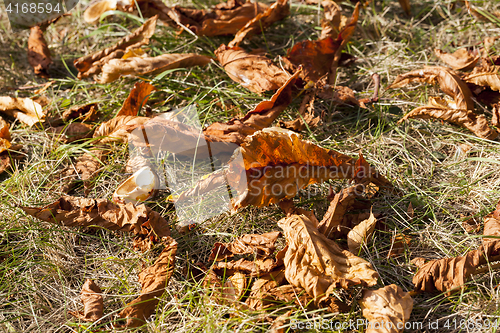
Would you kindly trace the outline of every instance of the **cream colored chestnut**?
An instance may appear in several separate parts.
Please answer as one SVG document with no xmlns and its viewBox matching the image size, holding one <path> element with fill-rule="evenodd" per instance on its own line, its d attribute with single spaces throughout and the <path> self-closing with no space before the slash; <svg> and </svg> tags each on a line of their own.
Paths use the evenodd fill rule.
<svg viewBox="0 0 500 333">
<path fill-rule="evenodd" d="M 155 194 L 159 181 L 157 176 L 149 166 L 146 166 L 140 169 L 118 186 L 113 195 L 113 202 L 125 204 L 129 202 L 136 203 L 140 201 L 144 201 L 150 198 Z"/>
</svg>

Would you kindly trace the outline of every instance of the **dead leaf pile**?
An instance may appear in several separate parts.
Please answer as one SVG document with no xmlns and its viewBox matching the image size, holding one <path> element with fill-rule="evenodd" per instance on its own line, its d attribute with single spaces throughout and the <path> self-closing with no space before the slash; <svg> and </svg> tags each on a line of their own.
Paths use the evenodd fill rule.
<svg viewBox="0 0 500 333">
<path fill-rule="evenodd" d="M 446 94 L 453 98 L 453 102 L 440 98 L 430 97 L 427 105 L 416 108 L 404 116 L 400 121 L 401 122 L 410 118 L 439 119 L 466 128 L 479 137 L 491 140 L 497 139 L 499 133 L 498 118 L 495 112 L 500 104 L 500 83 L 498 67 L 495 63 L 497 56 L 490 54 L 490 47 L 496 38 L 485 38 L 483 50 L 470 50 L 462 47 L 451 54 L 435 48 L 435 56 L 451 68 L 441 67 L 427 67 L 399 75 L 387 89 L 403 87 L 413 82 L 422 82 L 437 85 Z M 493 115 L 490 123 L 485 115 L 476 111 L 473 96 L 477 101 L 492 107 Z"/>
<path fill-rule="evenodd" d="M 478 274 L 489 270 L 491 264 L 500 260 L 500 221 L 500 201 L 495 210 L 484 218 L 483 244 L 477 250 L 473 250 L 462 256 L 432 260 L 422 265 L 413 279 L 416 291 L 431 292 L 439 291 L 449 295 L 464 288 L 469 278 L 473 275 Z"/>
</svg>

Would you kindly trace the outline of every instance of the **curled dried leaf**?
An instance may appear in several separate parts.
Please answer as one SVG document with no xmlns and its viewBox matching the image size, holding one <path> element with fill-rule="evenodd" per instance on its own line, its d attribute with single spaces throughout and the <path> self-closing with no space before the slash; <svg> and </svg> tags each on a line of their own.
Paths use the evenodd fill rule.
<svg viewBox="0 0 500 333">
<path fill-rule="evenodd" d="M 220 262 L 215 262 L 214 269 L 217 274 L 221 276 L 225 276 L 232 275 L 236 272 L 243 272 L 247 274 L 252 277 L 258 277 L 263 276 L 269 273 L 279 267 L 282 263 L 271 258 L 262 259 L 258 259 L 251 261 L 243 258 L 236 261 Z"/>
<path fill-rule="evenodd" d="M 101 289 L 90 279 L 87 279 L 82 287 L 81 294 L 80 298 L 84 306 L 84 310 L 83 313 L 79 311 L 69 311 L 69 313 L 78 318 L 85 321 L 93 322 L 98 320 L 102 318 L 104 309 L 102 293 Z"/>
<path fill-rule="evenodd" d="M 229 77 L 251 91 L 260 94 L 269 90 L 276 90 L 285 85 L 289 78 L 289 74 L 277 66 L 272 63 L 272 61 L 264 56 L 250 54 L 238 47 L 228 47 L 222 44 L 215 52 L 219 62 L 224 68 Z"/>
<path fill-rule="evenodd" d="M 392 284 L 376 290 L 363 290 L 363 298 L 359 302 L 364 316 L 368 321 L 366 333 L 373 333 L 382 332 L 392 333 L 403 332 L 406 323 L 409 319 L 413 308 L 413 300 L 409 294 L 405 292 L 398 286 Z"/>
<path fill-rule="evenodd" d="M 247 184 L 235 184 L 238 194 L 233 200 L 234 209 L 251 205 L 260 207 L 275 203 L 285 198 L 292 198 L 301 189 L 311 184 L 324 181 L 328 179 L 352 179 L 360 177 L 366 181 L 370 180 L 384 187 L 391 187 L 390 183 L 367 164 L 362 166 L 355 159 L 331 150 L 322 148 L 310 142 L 301 140 L 300 134 L 278 128 L 261 130 L 247 138 L 240 148 L 244 164 L 240 166 L 235 162 L 233 169 L 242 168 L 246 171 Z M 246 185 L 246 189 L 241 187 Z"/>
<path fill-rule="evenodd" d="M 279 21 L 283 19 L 290 14 L 290 6 L 287 0 L 278 0 L 268 8 L 262 13 L 259 14 L 251 20 L 242 28 L 236 34 L 234 38 L 228 45 L 230 47 L 238 46 L 244 39 L 252 35 L 258 34 L 270 26 L 275 22 Z"/>
<path fill-rule="evenodd" d="M 428 67 L 421 69 L 398 75 L 395 81 L 386 89 L 399 88 L 403 87 L 412 82 L 421 82 L 439 85 L 440 89 L 454 99 L 455 105 L 454 109 L 467 110 L 474 110 L 474 103 L 472 99 L 472 94 L 465 82 L 461 80 L 459 76 L 452 70 L 444 67 Z"/>
<path fill-rule="evenodd" d="M 73 120 L 78 120 L 82 122 L 88 122 L 96 121 L 98 116 L 98 103 L 88 103 L 90 104 L 77 105 L 70 108 L 64 111 L 61 116 L 57 115 L 45 120 L 49 125 L 54 127 L 62 125 L 66 122 Z"/>
<path fill-rule="evenodd" d="M 444 99 L 430 97 L 429 105 L 416 108 L 404 116 L 398 123 L 411 118 L 431 119 L 431 118 L 443 120 L 468 129 L 481 138 L 492 140 L 498 136 L 498 132 L 490 127 L 486 118 L 483 114 L 478 115 L 469 110 L 453 108 L 454 104 L 450 103 Z"/>
<path fill-rule="evenodd" d="M 63 178 L 64 184 L 62 188 L 62 192 L 67 193 L 71 191 L 76 184 L 74 178 L 77 177 L 84 182 L 85 192 L 91 191 L 90 180 L 97 174 L 98 170 L 102 168 L 104 160 L 109 152 L 103 149 L 97 148 L 87 153 L 84 154 L 78 158 L 76 162 L 74 167 L 70 166 L 63 171 L 64 179 Z"/>
<path fill-rule="evenodd" d="M 484 237 L 482 240 L 484 245 L 485 243 L 499 241 L 500 233 L 500 200 L 495 210 L 486 216 L 484 218 L 484 228 L 483 235 L 488 237 Z"/>
<path fill-rule="evenodd" d="M 48 74 L 49 66 L 53 63 L 51 57 L 46 41 L 44 37 L 42 29 L 38 26 L 33 26 L 30 30 L 30 35 L 28 41 L 28 61 L 33 68 L 36 75 L 43 76 L 41 77 L 47 78 L 50 76 Z"/>
<path fill-rule="evenodd" d="M 0 112 L 3 112 L 9 116 L 13 117 L 26 124 L 29 126 L 32 126 L 37 123 L 41 121 L 45 116 L 41 105 L 32 99 L 28 98 L 16 98 L 5 96 L 0 98 Z"/>
<path fill-rule="evenodd" d="M 477 63 L 481 56 L 476 52 L 469 51 L 465 48 L 461 48 L 450 54 L 439 49 L 434 49 L 434 52 L 437 57 L 455 70 L 471 70 Z"/>
<path fill-rule="evenodd" d="M 2 118 L 0 116 L 0 153 L 4 152 L 5 151 L 11 147 L 11 143 L 10 142 L 11 138 L 9 130 L 9 126 L 7 122 Z"/>
<path fill-rule="evenodd" d="M 173 21 L 190 29 L 199 36 L 209 36 L 207 37 L 236 34 L 241 29 L 250 21 L 260 14 L 264 13 L 268 9 L 268 5 L 259 2 L 229 1 L 229 2 L 220 4 L 216 6 L 214 11 L 210 12 L 195 9 L 183 8 L 178 6 L 174 6 L 169 16 Z"/>
<path fill-rule="evenodd" d="M 298 71 L 286 81 L 270 99 L 259 103 L 254 110 L 250 111 L 242 118 L 234 118 L 226 123 L 222 123 L 216 122 L 207 127 L 204 131 L 205 135 L 215 136 L 226 142 L 231 142 L 240 145 L 248 135 L 252 135 L 257 131 L 269 127 L 272 123 L 292 101 L 292 88 L 300 72 Z"/>
<path fill-rule="evenodd" d="M 255 310 L 261 310 L 264 305 L 263 301 L 264 295 L 272 289 L 277 287 L 281 285 L 285 280 L 284 269 L 280 269 L 267 274 L 262 276 L 255 280 L 251 287 L 250 294 L 246 302 L 249 307 Z"/>
<path fill-rule="evenodd" d="M 292 121 L 280 121 L 280 127 L 299 132 L 307 128 L 311 129 L 317 126 L 321 123 L 321 117 L 316 117 L 314 111 L 315 92 L 310 92 L 305 95 L 298 110 L 300 117 Z"/>
<path fill-rule="evenodd" d="M 321 5 L 324 9 L 324 16 L 321 22 L 322 29 L 321 33 L 320 40 L 330 37 L 333 39 L 337 38 L 340 31 L 341 25 L 341 17 L 342 19 L 341 11 L 341 7 L 336 3 L 331 0 L 325 0 L 321 2 Z"/>
<path fill-rule="evenodd" d="M 468 75 L 463 78 L 464 81 L 468 83 L 472 83 L 479 86 L 483 86 L 495 91 L 500 91 L 500 74 L 499 72 L 500 66 L 489 65 L 487 66 L 483 66 L 477 67 Z"/>
<path fill-rule="evenodd" d="M 464 255 L 452 258 L 447 258 L 432 260 L 422 265 L 417 273 L 413 278 L 413 282 L 416 291 L 435 292 L 445 292 L 448 296 L 453 292 L 463 288 L 469 277 L 473 274 L 482 266 L 488 263 L 500 260 L 500 241 L 492 241 L 490 242 L 485 242 L 479 249 L 471 251 Z"/>
<path fill-rule="evenodd" d="M 375 226 L 377 221 L 373 213 L 370 213 L 370 217 L 354 227 L 347 235 L 348 246 L 350 251 L 355 254 L 359 253 L 360 248 L 370 239 L 375 229 Z"/>
<path fill-rule="evenodd" d="M 141 235 L 151 235 L 159 237 L 165 237 L 170 235 L 169 225 L 165 219 L 159 214 L 144 205 L 135 206 L 131 203 L 124 205 L 116 204 L 105 199 L 95 199 L 67 196 L 63 196 L 54 202 L 43 207 L 20 207 L 24 212 L 41 220 L 52 223 L 72 227 L 85 227 L 104 228 L 110 230 L 116 230 L 132 232 Z"/>
<path fill-rule="evenodd" d="M 346 288 L 350 286 L 360 284 L 371 286 L 377 284 L 378 273 L 372 268 L 371 264 L 347 251 L 343 250 L 332 240 L 326 238 L 308 218 L 303 215 L 293 215 L 279 220 L 278 224 L 283 230 L 288 246 L 284 259 L 285 269 L 285 275 L 288 282 L 297 287 L 304 288 L 309 295 L 313 297 L 318 304 L 327 299 L 334 289 L 339 287 Z"/>
<path fill-rule="evenodd" d="M 148 267 L 139 274 L 139 281 L 142 286 L 141 291 L 141 295 L 135 299 L 130 303 L 119 313 L 119 317 L 126 319 L 125 323 L 114 326 L 117 327 L 138 327 L 144 325 L 149 317 L 153 314 L 161 296 L 162 296 L 169 281 L 173 274 L 175 267 L 175 257 L 178 245 L 176 241 L 169 236 L 165 242 L 165 247 L 152 266 Z"/>
<path fill-rule="evenodd" d="M 111 59 L 120 58 L 130 49 L 138 48 L 149 43 L 149 39 L 154 33 L 158 16 L 154 16 L 146 21 L 141 27 L 137 29 L 131 34 L 125 37 L 114 45 L 108 48 L 80 58 L 74 61 L 74 65 L 79 70 L 78 77 L 80 79 L 99 74 L 103 65 L 110 61 Z"/>
<path fill-rule="evenodd" d="M 411 7 L 410 0 L 399 0 L 401 7 L 406 14 L 410 16 L 411 14 Z"/>
<path fill-rule="evenodd" d="M 137 116 L 142 106 L 145 105 L 151 93 L 157 89 L 152 85 L 150 83 L 141 81 L 136 83 L 119 111 L 116 115 L 116 117 L 121 116 Z"/>
<path fill-rule="evenodd" d="M 52 132 L 52 133 L 56 134 L 58 139 L 66 143 L 68 143 L 87 138 L 91 138 L 93 133 L 93 126 L 86 124 L 74 122 L 67 125 L 48 129 L 48 132 Z"/>
<path fill-rule="evenodd" d="M 353 205 L 358 197 L 359 198 L 363 190 L 363 186 L 361 184 L 344 189 L 335 195 L 331 202 L 329 207 L 322 220 L 318 226 L 318 230 L 328 238 L 333 239 L 337 238 L 345 214 Z"/>
<path fill-rule="evenodd" d="M 114 118 L 101 124 L 95 131 L 93 137 L 96 138 L 102 137 L 99 141 L 100 143 L 119 142 L 127 142 L 130 131 L 131 132 L 139 126 L 152 119 L 147 117 L 129 116 L 118 116 Z"/>
<path fill-rule="evenodd" d="M 314 310 L 320 308 L 325 308 L 332 313 L 342 313 L 349 312 L 350 308 L 349 306 L 337 298 L 332 296 L 326 299 L 319 304 L 315 302 L 313 297 L 311 296 L 303 289 L 290 284 L 282 285 L 271 289 L 263 294 L 263 304 L 265 308 L 272 307 L 281 307 L 283 302 L 296 304 L 302 308 L 306 308 L 309 310 Z"/>
<path fill-rule="evenodd" d="M 386 258 L 395 257 L 403 253 L 408 246 L 410 245 L 411 241 L 411 237 L 407 235 L 400 234 L 398 235 L 394 235 L 392 239 L 391 246 Z"/>
<path fill-rule="evenodd" d="M 165 54 L 155 57 L 135 57 L 124 59 L 112 59 L 102 66 L 102 76 L 99 83 L 108 83 L 117 80 L 120 76 L 129 75 L 142 75 L 157 74 L 170 69 L 181 68 L 187 68 L 195 66 L 204 66 L 210 62 L 211 58 L 206 56 L 195 54 Z"/>
<path fill-rule="evenodd" d="M 278 231 L 262 234 L 246 234 L 238 238 L 234 241 L 230 243 L 215 243 L 209 258 L 211 261 L 218 260 L 223 260 L 237 254 L 254 254 L 258 257 L 268 257 L 275 251 L 275 243 L 281 233 Z"/>
</svg>

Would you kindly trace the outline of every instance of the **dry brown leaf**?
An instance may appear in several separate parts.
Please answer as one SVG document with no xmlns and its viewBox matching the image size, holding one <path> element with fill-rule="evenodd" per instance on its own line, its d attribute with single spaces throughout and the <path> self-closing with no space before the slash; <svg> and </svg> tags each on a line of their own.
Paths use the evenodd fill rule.
<svg viewBox="0 0 500 333">
<path fill-rule="evenodd" d="M 398 286 L 392 284 L 376 290 L 363 290 L 363 298 L 359 302 L 364 316 L 369 322 L 367 325 L 366 333 L 395 333 L 404 331 L 405 323 L 409 320 L 413 307 L 413 300 L 409 294 L 405 292 Z"/>
<path fill-rule="evenodd" d="M 290 6 L 287 0 L 278 0 L 264 11 L 251 20 L 240 30 L 236 34 L 234 38 L 228 45 L 230 47 L 238 46 L 244 39 L 250 36 L 261 33 L 265 29 L 272 25 L 275 22 L 279 21 L 283 19 L 290 14 Z"/>
<path fill-rule="evenodd" d="M 4 152 L 5 151 L 11 147 L 11 143 L 10 142 L 11 138 L 9 130 L 9 125 L 4 119 L 0 117 L 0 153 Z"/>
<path fill-rule="evenodd" d="M 70 108 L 66 110 L 60 115 L 56 115 L 46 119 L 46 123 L 53 127 L 60 126 L 67 122 L 71 120 L 78 120 L 82 122 L 92 122 L 97 120 L 98 116 L 98 103 L 88 103 L 90 104 L 77 105 Z"/>
<path fill-rule="evenodd" d="M 478 233 L 481 228 L 481 224 L 475 217 L 471 217 L 466 219 L 462 222 L 462 227 L 464 228 L 467 233 Z"/>
<path fill-rule="evenodd" d="M 347 237 L 349 251 L 354 254 L 358 254 L 361 247 L 367 242 L 368 242 L 375 229 L 375 226 L 377 221 L 373 213 L 370 213 L 370 217 L 354 227 L 348 234 Z"/>
<path fill-rule="evenodd" d="M 500 91 L 500 81 L 499 66 L 490 65 L 484 66 L 477 67 L 468 75 L 463 78 L 464 81 L 468 83 L 472 83 L 479 86 L 483 86 L 495 91 Z"/>
<path fill-rule="evenodd" d="M 119 142 L 127 142 L 128 140 L 129 133 L 141 125 L 152 119 L 147 117 L 129 116 L 118 116 L 114 118 L 101 124 L 95 131 L 93 137 L 98 138 L 103 137 L 99 141 L 100 143 Z"/>
<path fill-rule="evenodd" d="M 377 283 L 378 274 L 368 262 L 339 247 L 333 240 L 328 239 L 317 230 L 317 226 L 303 215 L 293 215 L 279 220 L 278 224 L 283 230 L 288 246 L 284 259 L 285 269 L 285 275 L 288 282 L 297 287 L 304 288 L 309 295 L 313 297 L 317 305 L 327 299 L 334 289 L 339 287 L 346 288 L 352 285 L 363 284 L 371 287 Z"/>
<path fill-rule="evenodd" d="M 104 309 L 102 293 L 101 289 L 90 279 L 87 279 L 82 287 L 81 294 L 81 300 L 84 306 L 83 314 L 81 311 L 69 311 L 70 314 L 80 319 L 85 321 L 94 322 L 98 320 L 103 317 L 103 311 Z"/>
<path fill-rule="evenodd" d="M 218 275 L 223 276 L 233 275 L 237 271 L 246 273 L 249 277 L 258 277 L 263 276 L 269 273 L 277 268 L 281 263 L 271 258 L 262 259 L 258 259 L 251 261 L 243 258 L 236 261 L 220 262 L 216 262 L 213 268 Z"/>
<path fill-rule="evenodd" d="M 311 41 L 307 40 L 296 44 L 288 51 L 287 55 L 284 59 L 288 66 L 293 70 L 301 65 L 305 68 L 302 76 L 305 81 L 311 81 L 315 82 L 324 76 L 328 74 L 328 82 L 334 86 L 336 78 L 336 70 L 341 59 L 342 50 L 348 42 L 356 27 L 359 14 L 359 10 L 360 4 L 358 3 L 355 8 L 353 13 L 349 21 L 342 28 L 335 39 L 330 37 L 317 41 Z"/>
<path fill-rule="evenodd" d="M 175 259 L 178 244 L 173 238 L 168 237 L 165 242 L 165 247 L 152 266 L 148 267 L 139 274 L 139 281 L 142 287 L 140 296 L 135 299 L 131 302 L 119 313 L 119 317 L 126 319 L 125 323 L 121 323 L 114 326 L 119 328 L 130 327 L 138 327 L 144 325 L 149 317 L 154 313 L 160 297 L 162 296 L 175 268 Z"/>
<path fill-rule="evenodd" d="M 236 254 L 254 254 L 258 257 L 268 257 L 275 251 L 275 243 L 281 233 L 278 231 L 262 234 L 246 234 L 238 238 L 234 241 L 230 243 L 221 243 L 219 242 L 215 243 L 209 258 L 210 261 L 219 260 L 223 260 Z"/>
<path fill-rule="evenodd" d="M 363 191 L 363 185 L 361 184 L 344 189 L 335 195 L 331 202 L 329 207 L 322 220 L 318 226 L 318 230 L 328 238 L 335 239 L 338 237 L 344 216 L 348 210 L 352 207 L 356 199 L 360 197 Z"/>
<path fill-rule="evenodd" d="M 356 28 L 358 20 L 361 3 L 359 1 L 355 7 L 352 15 L 348 22 L 342 28 L 337 37 L 336 42 L 338 44 L 329 73 L 328 80 L 330 84 L 335 85 L 337 76 L 337 68 L 339 65 L 342 55 L 342 51 L 345 47 L 350 39 Z"/>
<path fill-rule="evenodd" d="M 47 129 L 47 131 L 57 135 L 57 139 L 63 141 L 61 142 L 69 143 L 87 138 L 91 138 L 93 133 L 93 126 L 86 124 L 74 122 L 67 125 Z"/>
<path fill-rule="evenodd" d="M 64 178 L 62 179 L 64 184 L 62 187 L 61 191 L 68 194 L 76 184 L 76 176 L 79 180 L 83 181 L 86 194 L 91 190 L 90 182 L 96 175 L 99 170 L 103 167 L 104 161 L 109 151 L 99 148 L 100 147 L 93 149 L 89 152 L 85 153 L 78 158 L 74 166 L 67 167 L 62 173 Z"/>
<path fill-rule="evenodd" d="M 339 33 L 336 39 L 330 37 L 317 41 L 311 41 L 307 40 L 296 44 L 288 51 L 287 55 L 284 59 L 292 69 L 302 65 L 304 69 L 302 76 L 306 81 L 317 81 L 326 74 L 329 74 L 329 83 L 335 83 L 336 69 L 340 60 L 342 50 L 346 45 L 355 29 L 359 15 L 359 3 L 358 3 L 349 22 L 345 25 Z"/>
<path fill-rule="evenodd" d="M 251 91 L 260 94 L 269 90 L 276 90 L 285 85 L 289 78 L 289 74 L 274 64 L 271 60 L 264 56 L 250 54 L 238 47 L 228 47 L 222 44 L 215 52 L 219 62 L 224 68 L 229 77 Z"/>
<path fill-rule="evenodd" d="M 472 94 L 470 90 L 467 86 L 453 70 L 443 67 L 425 67 L 425 68 L 398 75 L 398 76 L 395 80 L 387 89 L 399 88 L 403 87 L 412 82 L 423 82 L 431 84 L 437 84 L 443 92 L 450 96 L 454 99 L 455 103 L 454 109 L 469 110 L 474 110 L 474 103 L 472 99 Z"/>
<path fill-rule="evenodd" d="M 259 103 L 253 110 L 249 112 L 242 118 L 234 118 L 225 123 L 216 122 L 207 127 L 204 131 L 205 135 L 217 137 L 226 142 L 231 142 L 240 145 L 248 135 L 252 135 L 257 131 L 269 127 L 272 123 L 292 101 L 292 88 L 300 72 L 298 71 L 286 81 L 270 99 Z"/>
<path fill-rule="evenodd" d="M 484 227 L 483 236 L 493 236 L 492 238 L 486 237 L 482 238 L 483 244 L 491 242 L 499 241 L 500 233 L 500 200 L 497 205 L 495 210 L 486 216 L 484 218 Z"/>
<path fill-rule="evenodd" d="M 54 202 L 43 207 L 21 207 L 26 213 L 46 222 L 72 227 L 87 227 L 104 228 L 110 230 L 118 230 L 131 232 L 141 235 L 151 235 L 159 237 L 165 237 L 170 235 L 169 225 L 165 219 L 159 214 L 144 205 L 135 206 L 131 203 L 124 205 L 119 205 L 105 199 L 95 199 L 67 196 L 63 196 Z"/>
<path fill-rule="evenodd" d="M 341 26 L 341 7 L 336 3 L 331 0 L 325 0 L 321 2 L 321 5 L 324 9 L 324 17 L 321 23 L 322 29 L 321 33 L 320 40 L 330 37 L 335 40 L 338 36 Z"/>
<path fill-rule="evenodd" d="M 492 121 L 491 121 L 493 126 L 497 127 L 497 130 L 500 129 L 500 106 L 499 104 L 495 104 L 493 107 L 492 111 L 493 115 L 492 117 Z"/>
<path fill-rule="evenodd" d="M 316 117 L 314 112 L 315 92 L 310 92 L 305 95 L 298 110 L 300 117 L 292 121 L 280 121 L 280 127 L 282 127 L 296 132 L 300 132 L 307 128 L 311 129 L 317 127 L 321 122 L 321 117 Z"/>
<path fill-rule="evenodd" d="M 277 128 L 269 128 L 258 132 L 247 138 L 240 148 L 243 159 L 245 165 L 240 166 L 235 163 L 230 168 L 244 168 L 246 172 L 247 183 L 236 184 L 238 195 L 232 199 L 233 208 L 237 209 L 250 205 L 261 207 L 278 202 L 283 199 L 294 197 L 299 190 L 311 184 L 324 181 L 328 179 L 351 179 L 358 178 L 375 183 L 383 187 L 391 187 L 390 183 L 367 164 L 360 164 L 361 158 L 357 161 L 350 157 L 334 151 L 322 148 L 308 141 L 303 141 L 297 133 Z"/>
<path fill-rule="evenodd" d="M 485 242 L 479 249 L 468 252 L 466 255 L 452 258 L 447 258 L 432 260 L 424 264 L 413 278 L 413 282 L 416 291 L 435 292 L 444 292 L 448 295 L 460 288 L 463 288 L 469 277 L 473 274 L 482 266 L 488 263 L 500 260 L 500 241 L 492 241 L 490 242 Z"/>
<path fill-rule="evenodd" d="M 204 66 L 210 62 L 211 58 L 206 56 L 195 54 L 165 54 L 155 57 L 135 57 L 124 59 L 112 59 L 110 60 L 102 66 L 102 76 L 99 83 L 108 83 L 117 80 L 120 76 L 129 75 L 142 75 L 157 74 L 170 69 L 181 68 L 187 68 L 195 66 Z"/>
<path fill-rule="evenodd" d="M 11 163 L 11 160 L 9 156 L 6 152 L 0 154 L 0 174 L 1 174 L 7 170 Z"/>
<path fill-rule="evenodd" d="M 472 6 L 468 0 L 465 0 L 466 7 L 469 13 L 470 14 L 480 21 L 487 22 L 491 22 L 491 19 L 490 19 L 477 11 L 475 8 L 475 6 Z"/>
<path fill-rule="evenodd" d="M 108 63 L 111 59 L 120 58 L 130 49 L 138 48 L 149 43 L 149 39 L 154 33 L 158 16 L 154 16 L 146 21 L 141 27 L 137 29 L 131 34 L 125 37 L 117 43 L 110 47 L 87 56 L 82 57 L 74 61 L 74 65 L 79 70 L 78 77 L 80 79 L 99 74 L 104 64 Z"/>
<path fill-rule="evenodd" d="M 293 303 L 297 305 L 301 308 L 306 308 L 309 310 L 314 310 L 320 308 L 327 308 L 327 311 L 334 313 L 342 313 L 349 312 L 350 308 L 349 306 L 335 297 L 330 297 L 326 299 L 320 304 L 316 304 L 313 297 L 306 293 L 304 289 L 289 284 L 276 287 L 264 293 L 262 297 L 263 305 L 264 308 L 278 308 L 282 307 L 283 303 Z"/>
<path fill-rule="evenodd" d="M 30 28 L 30 35 L 28 41 L 28 61 L 34 70 L 35 74 L 45 78 L 49 78 L 49 68 L 52 63 L 51 55 L 44 37 L 42 29 L 37 25 Z"/>
<path fill-rule="evenodd" d="M 41 121 L 45 116 L 41 105 L 32 99 L 28 98 L 15 98 L 7 96 L 2 96 L 4 97 L 0 97 L 0 112 L 3 112 L 9 116 L 13 117 L 17 119 L 28 126 L 32 126 L 37 123 Z"/>
<path fill-rule="evenodd" d="M 387 255 L 387 258 L 396 257 L 403 253 L 407 247 L 409 247 L 412 238 L 407 235 L 399 234 L 393 236 L 391 244 L 391 247 Z"/>
<path fill-rule="evenodd" d="M 285 333 L 287 329 L 286 323 L 288 322 L 290 317 L 292 313 L 292 310 L 290 310 L 285 313 L 279 316 L 275 319 L 273 320 L 272 324 L 269 329 L 269 333 Z"/>
<path fill-rule="evenodd" d="M 268 5 L 259 2 L 229 1 L 226 3 L 222 3 L 216 6 L 214 11 L 209 12 L 202 10 L 193 9 L 174 6 L 168 15 L 173 21 L 188 28 L 199 36 L 209 36 L 207 37 L 236 34 L 241 29 L 250 21 L 259 15 L 263 13 L 268 9 Z"/>
<path fill-rule="evenodd" d="M 432 119 L 431 118 L 443 120 L 468 129 L 481 138 L 492 140 L 498 136 L 498 132 L 490 127 L 487 120 L 484 115 L 480 114 L 478 115 L 469 110 L 454 108 L 454 103 L 440 98 L 434 98 L 430 97 L 428 105 L 416 108 L 404 116 L 398 123 L 400 123 L 410 118 Z"/>
<path fill-rule="evenodd" d="M 255 310 L 262 310 L 264 305 L 263 302 L 264 295 L 272 289 L 277 287 L 281 285 L 285 280 L 284 270 L 283 268 L 276 271 L 271 272 L 256 279 L 252 285 L 246 304 L 251 308 Z"/>
<path fill-rule="evenodd" d="M 115 117 L 122 116 L 137 116 L 142 106 L 145 105 L 150 95 L 153 91 L 157 90 L 154 86 L 147 82 L 140 81 L 140 82 L 135 83 L 133 88 L 119 111 Z"/>
<path fill-rule="evenodd" d="M 399 0 L 401 7 L 406 14 L 410 16 L 411 14 L 411 9 L 410 0 Z"/>
<path fill-rule="evenodd" d="M 470 51 L 465 48 L 461 48 L 450 54 L 439 49 L 434 49 L 434 52 L 437 57 L 455 70 L 471 70 L 477 63 L 481 56 L 476 52 Z"/>
</svg>

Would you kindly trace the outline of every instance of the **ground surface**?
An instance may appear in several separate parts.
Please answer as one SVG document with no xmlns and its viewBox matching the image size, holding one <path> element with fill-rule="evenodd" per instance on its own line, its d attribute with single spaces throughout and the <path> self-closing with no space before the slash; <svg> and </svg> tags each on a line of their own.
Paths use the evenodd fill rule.
<svg viewBox="0 0 500 333">
<path fill-rule="evenodd" d="M 396 126 L 401 116 L 416 106 L 425 104 L 429 95 L 439 95 L 440 91 L 428 85 L 413 85 L 407 89 L 384 91 L 379 102 L 365 109 L 332 106 L 318 102 L 317 111 L 325 110 L 328 115 L 323 125 L 303 135 L 306 139 L 353 156 L 360 152 L 402 191 L 401 195 L 380 194 L 375 200 L 374 210 L 386 216 L 387 231 L 377 231 L 364 256 L 380 272 L 382 286 L 394 283 L 408 291 L 413 289 L 412 278 L 418 268 L 409 262 L 415 257 L 438 258 L 457 256 L 477 247 L 482 240 L 475 234 L 467 234 L 461 222 L 472 215 L 481 218 L 493 209 L 500 196 L 500 146 L 498 142 L 479 139 L 466 130 L 436 121 L 414 120 Z M 132 251 L 130 236 L 102 230 L 93 232 L 58 227 L 27 216 L 15 206 L 47 203 L 61 196 L 60 185 L 53 177 L 83 151 L 91 147 L 88 143 L 67 145 L 60 143 L 41 129 L 29 129 L 16 123 L 12 128 L 13 142 L 22 144 L 25 156 L 0 178 L 0 332 L 86 332 L 67 311 L 81 309 L 79 294 L 85 278 L 93 278 L 106 293 L 105 310 L 111 317 L 140 292 L 136 274 L 158 256 L 157 249 L 144 254 Z M 372 1 L 361 13 L 358 27 L 347 50 L 358 58 L 353 68 L 341 68 L 338 83 L 354 89 L 360 98 L 372 95 L 371 73 L 379 73 L 383 89 L 400 73 L 440 63 L 431 51 L 436 48 L 452 51 L 461 46 L 479 46 L 485 37 L 500 35 L 500 26 L 493 23 L 477 22 L 458 2 L 447 0 L 430 1 L 412 0 L 412 17 L 406 17 L 397 1 Z M 233 331 L 252 332 L 266 331 L 270 325 L 254 313 L 237 313 L 231 308 L 218 305 L 200 292 L 200 287 L 187 281 L 181 271 L 191 263 L 206 260 L 214 241 L 229 241 L 242 234 L 279 230 L 276 223 L 284 214 L 275 205 L 263 209 L 247 208 L 235 215 L 224 214 L 203 223 L 202 227 L 187 235 L 173 234 L 179 243 L 176 271 L 157 309 L 157 313 L 144 331 L 155 332 Z M 135 19 L 123 16 L 108 18 L 96 26 L 84 24 L 80 4 L 73 12 L 48 29 L 46 37 L 55 61 L 52 72 L 57 82 L 46 91 L 54 113 L 73 105 L 94 101 L 99 103 L 105 119 L 113 117 L 137 79 L 123 78 L 109 85 L 76 80 L 73 60 L 114 43 L 140 25 Z M 159 90 L 148 103 L 157 112 L 194 102 L 206 123 L 225 120 L 245 113 L 266 97 L 253 94 L 231 80 L 217 64 L 174 72 L 156 84 Z M 500 315 L 499 277 L 492 270 L 474 277 L 464 291 L 453 296 L 422 294 L 416 296 L 411 322 L 439 322 L 440 331 L 460 331 L 443 327 L 447 319 L 483 320 Z M 291 16 L 241 46 L 247 49 L 264 48 L 270 57 L 277 59 L 297 41 L 318 38 L 322 13 L 317 8 L 292 1 Z M 27 31 L 10 34 L 3 25 L 0 31 L 0 95 L 32 96 L 35 86 L 46 81 L 34 75 L 27 61 Z M 227 43 L 231 38 L 197 38 L 185 33 L 179 35 L 171 27 L 159 26 L 150 46 L 150 54 L 193 52 L 209 55 L 222 43 Z M 110 197 L 121 179 L 128 152 L 125 146 L 116 146 L 116 153 L 96 181 L 90 197 Z M 328 183 L 311 188 L 315 196 L 296 198 L 297 205 L 313 209 L 321 217 L 327 206 Z M 412 243 L 401 256 L 386 260 L 392 237 L 397 231 L 412 236 Z M 164 200 L 166 195 L 148 204 L 175 225 L 174 208 Z M 341 320 L 363 318 L 355 302 L 349 314 L 327 316 Z M 499 10 L 497 1 L 477 1 L 475 6 L 486 11 Z M 282 114 L 282 119 L 296 119 L 299 98 Z M 318 315 L 298 309 L 293 318 L 312 322 Z M 220 101 L 237 106 L 229 113 L 224 111 Z M 342 4 L 344 11 L 350 14 L 354 6 L 348 2 Z M 330 182 L 336 190 L 347 184 L 342 182 Z M 210 5 L 196 0 L 192 5 L 201 8 Z M 477 327 L 466 331 L 489 331 Z M 83 188 L 79 188 L 75 195 L 83 195 Z M 414 212 L 408 213 L 410 203 Z"/>
</svg>

